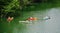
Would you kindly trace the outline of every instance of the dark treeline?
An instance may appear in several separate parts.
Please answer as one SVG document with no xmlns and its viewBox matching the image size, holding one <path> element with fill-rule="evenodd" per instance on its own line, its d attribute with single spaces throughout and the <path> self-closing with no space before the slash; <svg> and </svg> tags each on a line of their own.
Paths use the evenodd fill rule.
<svg viewBox="0 0 60 33">
<path fill-rule="evenodd" d="M 4 17 L 13 16 L 19 16 L 23 13 L 21 12 L 25 12 L 23 11 L 24 9 L 22 8 L 25 8 L 34 4 L 35 3 L 59 3 L 60 1 L 60 0 L 0 0 L 0 17 Z"/>
</svg>

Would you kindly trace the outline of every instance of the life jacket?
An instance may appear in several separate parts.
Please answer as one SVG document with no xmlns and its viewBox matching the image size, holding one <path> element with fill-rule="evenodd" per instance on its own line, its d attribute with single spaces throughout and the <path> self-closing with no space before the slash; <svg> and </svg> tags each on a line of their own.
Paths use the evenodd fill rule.
<svg viewBox="0 0 60 33">
<path fill-rule="evenodd" d="M 37 18 L 33 17 L 31 18 L 28 18 L 29 22 L 30 20 L 33 21 L 37 20 Z"/>
<path fill-rule="evenodd" d="M 13 20 L 13 17 L 8 17 L 7 20 L 9 22 Z"/>
</svg>

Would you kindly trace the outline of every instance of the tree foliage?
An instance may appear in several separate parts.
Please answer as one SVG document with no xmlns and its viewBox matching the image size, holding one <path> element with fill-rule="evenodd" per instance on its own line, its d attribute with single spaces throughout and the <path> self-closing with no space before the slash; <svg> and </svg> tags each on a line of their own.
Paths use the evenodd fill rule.
<svg viewBox="0 0 60 33">
<path fill-rule="evenodd" d="M 7 16 L 15 15 L 16 14 L 16 11 L 19 11 L 19 3 L 18 0 L 12 0 L 9 2 L 8 0 L 7 1 L 0 1 L 4 3 L 1 3 L 2 4 L 2 7 L 1 7 L 1 15 L 3 15 L 5 18 Z M 7 3 L 5 4 L 5 3 Z M 5 6 L 4 6 L 5 5 Z M 17 13 L 18 14 L 18 13 Z M 9 14 L 9 15 L 8 15 Z"/>
<path fill-rule="evenodd" d="M 30 5 L 32 5 L 32 3 L 43 3 L 41 2 L 46 3 L 44 2 L 49 3 L 54 3 L 58 2 L 59 4 L 60 0 L 0 0 L 0 17 L 4 16 L 2 17 L 11 16 L 19 16 L 23 11 L 22 12 L 23 8 L 24 8 Z"/>
</svg>

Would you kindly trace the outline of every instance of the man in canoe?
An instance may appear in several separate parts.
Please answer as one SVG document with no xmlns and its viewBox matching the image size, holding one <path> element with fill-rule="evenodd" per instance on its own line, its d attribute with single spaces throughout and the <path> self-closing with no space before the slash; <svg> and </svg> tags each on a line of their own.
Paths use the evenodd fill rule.
<svg viewBox="0 0 60 33">
<path fill-rule="evenodd" d="M 31 21 L 36 21 L 38 19 L 35 17 L 30 17 L 26 20 Z"/>
</svg>

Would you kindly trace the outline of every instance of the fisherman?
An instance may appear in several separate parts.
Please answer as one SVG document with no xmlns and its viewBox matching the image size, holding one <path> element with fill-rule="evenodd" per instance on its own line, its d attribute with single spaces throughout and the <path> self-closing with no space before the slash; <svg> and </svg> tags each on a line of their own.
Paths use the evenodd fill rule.
<svg viewBox="0 0 60 33">
<path fill-rule="evenodd" d="M 7 20 L 9 23 L 15 18 L 12 17 L 8 17 Z"/>
<path fill-rule="evenodd" d="M 29 17 L 28 20 L 31 21 L 36 21 L 38 19 L 35 17 Z"/>
</svg>

